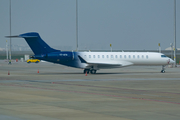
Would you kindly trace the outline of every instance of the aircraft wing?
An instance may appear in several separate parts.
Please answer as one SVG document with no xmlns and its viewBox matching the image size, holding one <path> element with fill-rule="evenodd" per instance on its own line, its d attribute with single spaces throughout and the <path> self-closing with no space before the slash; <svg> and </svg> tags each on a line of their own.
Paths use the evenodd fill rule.
<svg viewBox="0 0 180 120">
<path fill-rule="evenodd" d="M 87 67 L 97 66 L 95 67 L 100 68 L 115 68 L 128 66 L 133 65 L 133 63 L 126 61 L 117 61 L 119 62 L 115 61 L 111 62 L 95 61 L 88 61 L 84 60 L 81 56 L 78 56 L 81 62 L 82 63 L 86 63 L 87 65 Z"/>
</svg>

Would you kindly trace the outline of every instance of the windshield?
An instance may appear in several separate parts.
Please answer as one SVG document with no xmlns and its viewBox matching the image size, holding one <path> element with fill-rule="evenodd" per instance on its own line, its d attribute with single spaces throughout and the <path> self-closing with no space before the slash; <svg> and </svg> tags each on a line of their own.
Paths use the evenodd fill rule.
<svg viewBox="0 0 180 120">
<path fill-rule="evenodd" d="M 160 56 L 164 58 L 168 56 L 162 55 Z"/>
</svg>

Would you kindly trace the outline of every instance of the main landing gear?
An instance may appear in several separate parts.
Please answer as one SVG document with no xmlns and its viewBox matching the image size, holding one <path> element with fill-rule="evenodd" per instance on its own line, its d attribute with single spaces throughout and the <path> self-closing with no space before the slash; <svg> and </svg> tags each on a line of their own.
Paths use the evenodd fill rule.
<svg viewBox="0 0 180 120">
<path fill-rule="evenodd" d="M 165 73 L 165 65 L 163 65 L 162 68 L 161 73 Z"/>
<path fill-rule="evenodd" d="M 86 74 L 86 71 L 88 75 L 90 71 L 91 74 L 96 74 L 96 71 L 98 70 L 91 69 L 93 70 L 88 69 L 84 69 L 84 74 Z"/>
</svg>

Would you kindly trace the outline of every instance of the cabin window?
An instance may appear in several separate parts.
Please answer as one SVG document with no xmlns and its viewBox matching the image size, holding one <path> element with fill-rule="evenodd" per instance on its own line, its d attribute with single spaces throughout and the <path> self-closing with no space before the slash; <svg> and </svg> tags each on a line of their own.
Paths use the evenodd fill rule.
<svg viewBox="0 0 180 120">
<path fill-rule="evenodd" d="M 137 56 L 138 60 L 140 57 L 138 54 Z"/>
<path fill-rule="evenodd" d="M 102 58 L 104 58 L 104 55 L 102 55 Z"/>
<path fill-rule="evenodd" d="M 135 58 L 135 55 L 133 55 L 133 58 Z"/>
<path fill-rule="evenodd" d="M 113 59 L 113 55 L 111 55 L 112 60 Z"/>
<path fill-rule="evenodd" d="M 100 58 L 100 55 L 98 55 L 98 58 Z"/>
<path fill-rule="evenodd" d="M 93 55 L 93 58 L 95 58 L 95 55 Z"/>
<path fill-rule="evenodd" d="M 115 57 L 116 58 L 118 58 L 117 54 Z"/>
<path fill-rule="evenodd" d="M 131 58 L 130 54 L 129 57 L 130 58 Z"/>
<path fill-rule="evenodd" d="M 122 58 L 122 55 L 120 55 L 120 58 Z"/>
<path fill-rule="evenodd" d="M 89 55 L 89 58 L 91 58 L 91 55 Z"/>
<path fill-rule="evenodd" d="M 126 55 L 124 55 L 124 58 L 126 58 Z"/>
<path fill-rule="evenodd" d="M 146 59 L 148 59 L 148 55 L 146 55 Z"/>
<path fill-rule="evenodd" d="M 142 58 L 144 58 L 144 55 L 142 55 Z"/>
<path fill-rule="evenodd" d="M 109 58 L 108 54 L 107 57 L 108 58 Z"/>
</svg>

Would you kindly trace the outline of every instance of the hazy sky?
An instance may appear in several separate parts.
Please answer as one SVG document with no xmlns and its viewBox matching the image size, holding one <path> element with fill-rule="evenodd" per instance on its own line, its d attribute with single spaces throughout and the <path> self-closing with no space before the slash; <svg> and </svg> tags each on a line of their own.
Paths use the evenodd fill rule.
<svg viewBox="0 0 180 120">
<path fill-rule="evenodd" d="M 174 0 L 78 0 L 78 23 L 79 49 L 110 49 L 109 44 L 112 44 L 113 49 L 120 50 L 158 50 L 158 43 L 162 43 L 161 44 L 162 49 L 169 47 L 174 40 Z M 76 49 L 76 0 L 11 0 L 12 12 L 12 35 L 17 35 L 28 32 L 38 32 L 44 41 L 51 46 L 72 46 L 72 49 Z M 0 0 L 0 47 L 5 48 L 6 40 L 10 40 L 4 37 L 10 34 L 9 29 L 9 0 Z M 177 16 L 177 47 L 180 47 L 180 0 L 176 0 Z M 28 45 L 23 38 L 17 38 L 12 40 L 12 44 L 19 45 Z"/>
</svg>

